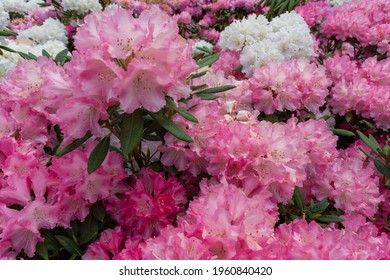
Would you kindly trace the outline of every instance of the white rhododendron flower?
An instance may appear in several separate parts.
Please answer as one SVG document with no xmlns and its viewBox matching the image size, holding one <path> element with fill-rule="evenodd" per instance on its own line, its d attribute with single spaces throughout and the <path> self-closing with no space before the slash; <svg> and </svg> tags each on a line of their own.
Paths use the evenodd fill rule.
<svg viewBox="0 0 390 280">
<path fill-rule="evenodd" d="M 77 0 L 62 0 L 61 4 L 65 11 L 71 10 L 74 11 L 78 12 L 79 14 L 83 14 L 87 13 L 91 11 L 95 11 L 102 10 L 102 6 L 100 4 L 98 0 L 81 0 L 83 1 Z"/>
<path fill-rule="evenodd" d="M 329 3 L 334 6 L 338 6 L 348 2 L 350 2 L 353 0 L 328 0 Z"/>
<path fill-rule="evenodd" d="M 64 25 L 58 20 L 51 18 L 47 18 L 42 26 L 34 26 L 23 31 L 19 32 L 18 38 L 28 38 L 33 40 L 38 43 L 43 44 L 50 40 L 57 40 L 62 42 L 66 44 L 68 41 L 67 37 L 67 33 Z"/>
<path fill-rule="evenodd" d="M 0 0 L 0 4 L 3 4 L 4 11 L 9 12 L 13 12 L 21 14 L 26 14 L 33 10 L 38 8 L 41 7 L 37 4 L 45 2 L 41 0 Z"/>
<path fill-rule="evenodd" d="M 313 42 L 309 28 L 302 16 L 294 12 L 289 12 L 275 18 L 270 22 L 263 16 L 252 15 L 240 22 L 236 21 L 227 27 L 221 34 L 219 43 L 222 48 L 234 51 L 241 51 L 240 58 L 240 62 L 247 77 L 251 77 L 254 69 L 258 68 L 265 65 L 270 61 L 281 61 L 293 58 L 310 57 L 314 55 Z"/>
</svg>

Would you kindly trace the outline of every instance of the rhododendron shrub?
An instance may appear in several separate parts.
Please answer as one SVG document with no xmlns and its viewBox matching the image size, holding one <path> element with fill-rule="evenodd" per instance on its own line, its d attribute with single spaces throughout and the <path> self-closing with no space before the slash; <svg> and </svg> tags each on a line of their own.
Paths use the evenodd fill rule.
<svg viewBox="0 0 390 280">
<path fill-rule="evenodd" d="M 387 33 L 389 1 L 296 1 L 290 0 L 268 1 L 69 1 L 46 1 L 39 8 L 34 1 L 20 2 L 12 8 L 11 1 L 0 1 L 0 58 L 5 66 L 0 69 L 0 221 L 0 259 L 153 259 L 389 259 L 390 239 L 390 149 L 389 66 Z"/>
</svg>

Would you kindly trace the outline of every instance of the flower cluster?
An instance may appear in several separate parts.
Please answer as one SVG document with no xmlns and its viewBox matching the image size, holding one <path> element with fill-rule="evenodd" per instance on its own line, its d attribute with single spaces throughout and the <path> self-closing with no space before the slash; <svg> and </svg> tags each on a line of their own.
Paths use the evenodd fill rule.
<svg viewBox="0 0 390 280">
<path fill-rule="evenodd" d="M 3 4 L 4 11 L 8 12 L 12 12 L 22 14 L 27 14 L 33 10 L 39 8 L 39 3 L 43 3 L 43 1 L 41 0 L 0 0 L 0 3 Z"/>
<path fill-rule="evenodd" d="M 309 1 L 291 12 L 279 13 L 272 7 L 259 7 L 258 1 L 248 0 L 191 1 L 187 0 L 48 1 L 40 8 L 37 1 L 0 1 L 0 31 L 11 29 L 2 40 L 0 62 L 0 253 L 0 259 L 202 259 L 390 259 L 389 183 L 390 65 L 387 30 L 389 5 L 386 0 L 336 1 Z"/>
<path fill-rule="evenodd" d="M 332 108 L 333 112 L 343 115 L 352 110 L 366 118 L 372 118 L 378 126 L 386 129 L 390 128 L 390 90 L 390 77 L 389 73 L 390 65 L 390 58 L 379 61 L 374 57 L 368 58 L 360 65 L 355 61 L 345 55 L 343 56 L 335 56 L 326 60 L 325 65 L 334 84 L 330 92 L 331 96 L 329 103 Z"/>
<path fill-rule="evenodd" d="M 102 7 L 99 2 L 98 0 L 87 0 L 83 1 L 71 0 L 62 0 L 61 3 L 62 8 L 63 6 L 64 11 L 76 11 L 77 13 L 84 14 L 93 11 L 97 11 L 102 9 Z"/>
<path fill-rule="evenodd" d="M 185 194 L 185 188 L 174 178 L 170 178 L 166 181 L 160 174 L 149 169 L 143 169 L 139 178 L 135 178 L 129 187 L 129 190 L 123 193 L 123 197 L 120 198 L 114 197 L 108 200 L 106 208 L 111 217 L 124 229 L 134 235 L 140 235 L 145 240 L 151 237 L 159 235 L 161 230 L 172 223 L 177 214 L 184 211 L 184 206 L 187 201 Z"/>
<path fill-rule="evenodd" d="M 356 38 L 361 46 L 377 45 L 378 51 L 382 54 L 389 51 L 390 30 L 389 25 L 390 21 L 389 16 L 390 3 L 386 0 L 363 0 L 361 1 L 354 1 L 332 8 L 331 12 L 327 15 L 326 20 L 321 24 L 320 31 L 327 36 L 334 36 L 340 40 L 345 40 L 349 38 Z"/>
<path fill-rule="evenodd" d="M 256 109 L 267 114 L 271 114 L 277 111 L 282 111 L 286 110 L 293 111 L 299 110 L 305 108 L 314 113 L 319 113 L 319 107 L 325 104 L 325 98 L 328 94 L 328 89 L 330 82 L 325 73 L 325 69 L 322 65 L 317 66 L 306 59 L 291 60 L 284 62 L 270 62 L 265 66 L 255 70 L 253 76 L 248 81 L 248 89 L 243 95 L 242 100 L 245 99 Z"/>
<path fill-rule="evenodd" d="M 314 55 L 313 48 L 313 41 L 310 35 L 310 31 L 307 25 L 301 16 L 294 12 L 283 14 L 270 22 L 263 16 L 252 15 L 241 21 L 235 21 L 222 32 L 220 37 L 219 44 L 223 49 L 228 49 L 234 51 L 242 51 L 240 57 L 240 62 L 243 67 L 243 71 L 248 77 L 252 76 L 254 70 L 266 65 L 271 61 L 282 61 L 294 58 L 309 57 Z"/>
<path fill-rule="evenodd" d="M 48 159 L 43 150 L 43 146 L 34 145 L 34 142 L 24 141 L 18 141 L 9 137 L 1 137 L 0 142 L 0 169 L 2 170 L 0 180 L 1 184 L 0 189 L 0 258 L 14 258 L 23 250 L 28 257 L 34 257 L 36 243 L 44 240 L 40 234 L 40 229 L 51 229 L 57 226 L 69 227 L 71 221 L 75 219 L 84 220 L 89 211 L 89 205 L 97 200 L 109 197 L 121 180 L 127 175 L 121 167 L 121 157 L 115 153 L 110 153 L 102 167 L 95 173 L 87 176 L 86 165 L 92 146 L 88 145 L 85 149 L 79 149 L 63 157 L 52 159 L 52 164 L 48 169 L 46 166 Z"/>
</svg>

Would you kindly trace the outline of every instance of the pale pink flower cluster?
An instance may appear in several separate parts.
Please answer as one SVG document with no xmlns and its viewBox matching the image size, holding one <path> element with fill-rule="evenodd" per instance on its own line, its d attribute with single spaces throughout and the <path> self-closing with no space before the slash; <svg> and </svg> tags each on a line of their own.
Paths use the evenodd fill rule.
<svg viewBox="0 0 390 280">
<path fill-rule="evenodd" d="M 345 55 L 343 56 L 335 56 L 330 58 L 325 61 L 325 65 L 330 76 L 333 81 L 333 86 L 330 92 L 330 97 L 329 104 L 332 108 L 332 112 L 343 115 L 352 110 L 368 119 L 372 118 L 378 127 L 387 129 L 390 128 L 390 60 L 389 58 L 378 61 L 376 57 L 371 57 L 367 59 L 360 65 L 355 61 Z"/>
<path fill-rule="evenodd" d="M 364 46 L 373 45 L 378 45 L 378 51 L 382 54 L 390 50 L 390 19 L 389 15 L 390 9 L 390 2 L 387 0 L 362 0 L 349 2 L 342 5 L 333 7 L 327 16 L 325 21 L 321 25 L 320 32 L 328 36 L 334 36 L 340 40 L 345 40 L 348 38 L 354 38 L 358 40 L 360 44 Z"/>
<path fill-rule="evenodd" d="M 144 259 L 252 259 L 261 248 L 261 244 L 267 240 L 273 233 L 278 214 L 276 205 L 268 201 L 271 196 L 268 190 L 248 198 L 243 191 L 235 186 L 224 183 L 214 185 L 203 180 L 201 184 L 201 192 L 198 198 L 191 203 L 185 215 L 178 220 L 178 228 L 168 227 L 164 229 L 159 237 L 149 240 L 141 246 Z M 167 245 L 173 250 L 165 250 Z M 184 243 L 188 246 L 180 247 Z"/>
<path fill-rule="evenodd" d="M 58 226 L 68 228 L 72 220 L 77 219 L 83 221 L 88 214 L 90 205 L 98 200 L 105 199 L 117 192 L 120 187 L 120 181 L 128 176 L 122 167 L 122 160 L 119 154 L 110 152 L 102 166 L 93 174 L 87 175 L 87 163 L 93 144 L 89 143 L 86 148 L 81 148 L 60 158 L 52 158 L 51 166 L 47 167 L 48 159 L 45 155 L 42 145 L 38 145 L 30 141 L 18 141 L 9 137 L 1 137 L 0 142 L 0 198 L 0 259 L 13 259 L 23 250 L 28 257 L 34 257 L 37 242 L 44 240 L 40 233 L 40 229 L 51 229 Z"/>
<path fill-rule="evenodd" d="M 98 137 L 104 136 L 102 129 L 98 121 L 108 118 L 107 109 L 111 106 L 119 104 L 125 112 L 130 113 L 141 107 L 156 112 L 165 106 L 165 95 L 171 96 L 175 100 L 189 97 L 191 91 L 185 82 L 187 76 L 198 67 L 191 58 L 191 46 L 179 35 L 176 22 L 156 8 L 144 12 L 136 20 L 128 10 L 112 7 L 102 12 L 97 12 L 85 18 L 85 22 L 78 30 L 75 40 L 76 51 L 72 53 L 73 59 L 62 68 L 46 57 L 41 57 L 36 61 L 23 61 L 14 70 L 9 72 L 6 81 L 0 85 L 1 101 L 14 102 L 12 106 L 23 106 L 24 111 L 31 109 L 33 113 L 45 118 L 49 124 L 59 124 L 65 135 L 65 144 L 71 140 L 83 137 L 88 130 Z"/>
<path fill-rule="evenodd" d="M 308 224 L 304 219 L 296 220 L 289 224 L 282 224 L 276 229 L 274 237 L 264 247 L 264 254 L 262 257 L 268 259 L 297 259 L 301 260 L 320 259 L 324 260 L 359 259 L 389 259 L 389 247 L 390 245 L 388 237 L 383 233 L 379 235 L 376 227 L 370 223 L 366 223 L 365 218 L 358 215 L 353 217 L 343 217 L 347 220 L 343 223 L 345 229 L 338 230 L 334 230 L 327 228 L 323 228 L 314 221 Z"/>
<path fill-rule="evenodd" d="M 75 37 L 75 45 L 78 51 L 74 53 L 75 58 L 66 66 L 71 76 L 78 81 L 84 95 L 90 96 L 100 99 L 105 106 L 119 103 L 124 112 L 131 113 L 141 106 L 149 111 L 158 112 L 165 104 L 165 95 L 171 96 L 175 100 L 188 97 L 191 91 L 185 83 L 185 78 L 196 69 L 196 64 L 191 59 L 191 47 L 183 38 L 178 35 L 178 28 L 176 22 L 156 8 L 145 11 L 138 18 L 134 18 L 128 10 L 112 7 L 102 12 L 98 12 L 86 17 L 84 25 L 79 29 Z"/>
<path fill-rule="evenodd" d="M 328 94 L 328 88 L 331 84 L 330 80 L 326 77 L 325 70 L 323 66 L 310 63 L 308 59 L 292 59 L 285 62 L 269 62 L 266 66 L 256 69 L 252 77 L 248 79 L 248 90 L 252 93 L 246 98 L 249 98 L 248 102 L 251 102 L 254 108 L 267 114 L 271 114 L 277 111 L 282 111 L 286 110 L 293 111 L 305 108 L 314 113 L 319 113 L 319 107 L 325 104 L 325 98 Z"/>
<path fill-rule="evenodd" d="M 267 190 L 249 197 L 242 190 L 225 182 L 215 184 L 204 180 L 201 184 L 201 194 L 190 204 L 185 216 L 178 218 L 176 227 L 169 225 L 162 229 L 159 236 L 142 241 L 138 235 L 128 236 L 121 228 L 109 229 L 102 233 L 100 239 L 90 245 L 83 259 L 167 259 L 171 260 L 184 259 L 196 260 L 203 259 L 333 259 L 389 259 L 390 241 L 385 233 L 379 233 L 377 227 L 360 215 L 344 215 L 343 229 L 322 228 L 319 224 L 313 221 L 309 223 L 302 219 L 296 220 L 289 224 L 283 224 L 274 229 L 277 219 L 277 206 L 268 199 L 272 196 Z"/>
<path fill-rule="evenodd" d="M 302 16 L 310 28 L 311 27 L 312 27 L 319 23 L 324 19 L 329 16 L 332 10 L 332 8 L 327 0 L 321 0 L 316 2 L 312 1 L 308 2 L 307 4 L 300 6 L 298 6 L 295 10 L 296 12 Z"/>
</svg>

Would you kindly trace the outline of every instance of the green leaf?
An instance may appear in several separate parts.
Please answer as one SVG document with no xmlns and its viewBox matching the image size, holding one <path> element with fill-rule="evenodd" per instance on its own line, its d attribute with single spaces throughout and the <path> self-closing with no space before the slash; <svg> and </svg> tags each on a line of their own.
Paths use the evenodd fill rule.
<svg viewBox="0 0 390 280">
<path fill-rule="evenodd" d="M 98 221 L 103 222 L 106 216 L 106 211 L 101 201 L 99 201 L 93 205 L 91 210 L 93 215 Z"/>
<path fill-rule="evenodd" d="M 166 102 L 166 106 L 176 112 L 180 115 L 186 119 L 195 123 L 198 123 L 198 121 L 196 117 L 190 113 L 185 109 L 180 107 L 176 107 L 174 103 L 171 99 L 167 98 L 166 97 L 167 104 Z"/>
<path fill-rule="evenodd" d="M 377 159 L 366 151 L 360 148 L 359 148 L 364 154 L 374 160 L 374 164 L 378 170 L 378 171 L 382 173 L 385 177 L 390 178 L 390 167 Z"/>
<path fill-rule="evenodd" d="M 364 124 L 368 127 L 372 129 L 376 129 L 376 126 L 370 122 L 366 120 L 361 120 L 360 122 Z"/>
<path fill-rule="evenodd" d="M 154 119 L 164 128 L 177 138 L 184 141 L 189 142 L 193 142 L 192 138 L 181 128 L 176 124 L 170 120 L 164 115 L 162 114 L 150 113 L 151 117 Z"/>
<path fill-rule="evenodd" d="M 126 156 L 133 152 L 136 147 L 138 146 L 141 141 L 144 128 L 143 116 L 140 110 L 137 110 L 130 114 L 125 113 L 122 120 L 121 127 L 120 141 L 122 149 L 123 155 Z"/>
<path fill-rule="evenodd" d="M 93 214 L 91 212 L 86 218 L 84 222 L 81 224 L 80 229 L 80 237 L 79 241 L 80 245 L 83 245 L 93 240 L 97 237 L 98 233 L 98 220 L 94 218 Z"/>
<path fill-rule="evenodd" d="M 330 204 L 327 200 L 328 199 L 325 199 L 315 204 L 310 206 L 310 212 L 313 214 L 318 214 L 324 212 L 326 209 Z"/>
<path fill-rule="evenodd" d="M 232 69 L 232 71 L 240 71 L 244 68 L 242 67 L 244 66 L 240 65 Z"/>
<path fill-rule="evenodd" d="M 62 65 L 65 63 L 68 58 L 67 56 L 68 52 L 68 49 L 65 49 L 61 51 L 55 56 L 54 60 Z"/>
<path fill-rule="evenodd" d="M 41 234 L 44 239 L 45 246 L 46 246 L 48 250 L 52 251 L 56 251 L 56 250 L 60 249 L 60 245 L 57 240 L 52 234 L 49 230 L 42 229 L 41 232 Z"/>
<path fill-rule="evenodd" d="M 390 167 L 387 165 L 383 163 L 377 159 L 374 159 L 374 164 L 378 170 L 380 172 L 386 177 L 390 179 Z"/>
<path fill-rule="evenodd" d="M 299 188 L 299 187 L 296 186 L 294 190 L 293 198 L 294 198 L 295 203 L 297 206 L 299 210 L 303 211 L 306 207 L 304 202 L 304 198 Z"/>
<path fill-rule="evenodd" d="M 42 259 L 47 260 L 49 259 L 48 253 L 48 249 L 46 244 L 43 242 L 39 242 L 41 243 L 37 243 L 36 248 L 36 252 Z"/>
<path fill-rule="evenodd" d="M 162 141 L 164 140 L 160 137 L 156 135 L 151 134 L 147 134 L 145 135 L 144 133 L 143 137 L 145 140 L 150 141 Z"/>
<path fill-rule="evenodd" d="M 191 74 L 188 78 L 188 79 L 192 79 L 200 77 L 205 75 L 205 73 L 206 75 L 208 71 L 206 71 L 208 70 L 196 73 Z"/>
<path fill-rule="evenodd" d="M 320 217 L 315 220 L 317 220 L 321 222 L 329 223 L 336 222 L 342 222 L 345 220 L 337 216 L 333 215 L 323 215 L 321 216 Z"/>
<path fill-rule="evenodd" d="M 87 168 L 88 174 L 90 174 L 97 170 L 101 165 L 105 159 L 109 150 L 110 142 L 110 135 L 107 135 L 98 143 L 91 153 L 89 158 L 88 160 L 88 164 Z"/>
<path fill-rule="evenodd" d="M 10 48 L 0 45 L 0 49 L 3 49 L 10 52 L 15 53 L 16 53 L 16 51 Z"/>
<path fill-rule="evenodd" d="M 31 60 L 35 60 L 38 58 L 33 54 L 29 53 L 27 54 L 23 52 L 18 51 L 17 53 L 24 59 Z"/>
<path fill-rule="evenodd" d="M 62 245 L 65 250 L 71 254 L 76 254 L 81 257 L 82 255 L 81 251 L 78 245 L 71 239 L 67 237 L 60 235 L 56 235 L 55 237 L 60 244 Z"/>
<path fill-rule="evenodd" d="M 351 111 L 349 111 L 345 116 L 345 118 L 348 123 L 352 120 L 353 116 L 353 112 Z"/>
<path fill-rule="evenodd" d="M 383 152 L 381 147 L 375 138 L 376 137 L 371 136 L 373 135 L 368 135 L 370 136 L 368 137 L 371 142 L 375 148 L 378 153 Z"/>
<path fill-rule="evenodd" d="M 198 61 L 197 62 L 197 63 L 199 67 L 200 68 L 211 65 L 220 58 L 220 54 L 213 54 L 208 56 L 207 56 L 203 58 Z"/>
<path fill-rule="evenodd" d="M 341 129 L 330 129 L 334 134 L 343 136 L 352 137 L 357 136 L 352 132 L 347 130 Z"/>
<path fill-rule="evenodd" d="M 83 137 L 74 141 L 63 149 L 62 150 L 60 146 L 57 150 L 55 155 L 60 157 L 66 154 L 71 152 L 76 149 L 84 143 L 90 138 L 92 137 L 92 134 L 90 132 L 86 132 L 88 133 Z"/>
<path fill-rule="evenodd" d="M 43 49 L 42 52 L 42 56 L 44 56 L 50 58 L 51 58 L 51 56 L 47 51 Z"/>
<path fill-rule="evenodd" d="M 373 141 L 361 132 L 360 131 L 356 131 L 358 135 L 365 144 L 374 152 L 378 155 L 379 155 L 378 150 L 377 152 L 378 145 L 377 147 L 376 143 L 372 142 Z"/>
<path fill-rule="evenodd" d="M 198 97 L 203 100 L 214 100 L 219 98 L 220 96 L 215 95 L 211 94 L 197 94 Z"/>
<path fill-rule="evenodd" d="M 208 87 L 206 84 L 201 84 L 203 85 L 192 86 L 190 87 L 192 91 L 198 90 L 202 90 Z"/>
<path fill-rule="evenodd" d="M 1 31 L 0 32 L 0 36 L 16 36 L 19 34 L 12 31 L 8 30 L 3 30 Z"/>
<path fill-rule="evenodd" d="M 203 94 L 209 94 L 223 92 L 237 87 L 233 85 L 223 85 L 225 86 L 221 86 L 210 88 L 208 88 L 204 90 L 193 93 L 196 95 Z"/>
</svg>

